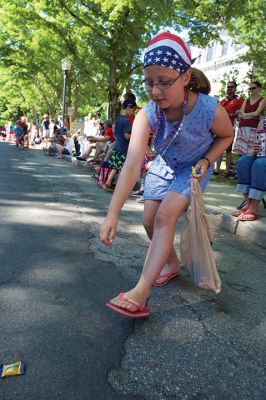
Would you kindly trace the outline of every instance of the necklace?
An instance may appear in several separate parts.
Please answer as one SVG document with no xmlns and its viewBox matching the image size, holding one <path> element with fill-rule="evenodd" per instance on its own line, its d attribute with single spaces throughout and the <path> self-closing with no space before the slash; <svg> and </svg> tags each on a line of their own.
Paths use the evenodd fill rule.
<svg viewBox="0 0 266 400">
<path fill-rule="evenodd" d="M 158 132 L 160 127 L 161 117 L 162 113 L 160 108 L 158 106 L 157 109 L 157 120 L 155 129 L 152 137 L 151 142 L 146 154 L 146 163 L 153 160 L 158 152 L 163 149 L 162 155 L 164 153 L 178 135 L 182 129 L 185 115 L 187 110 L 188 100 L 188 92 L 186 91 L 185 95 L 185 99 L 182 112 L 180 118 L 175 124 L 172 130 L 157 148 L 157 150 L 155 150 L 154 143 Z"/>
</svg>

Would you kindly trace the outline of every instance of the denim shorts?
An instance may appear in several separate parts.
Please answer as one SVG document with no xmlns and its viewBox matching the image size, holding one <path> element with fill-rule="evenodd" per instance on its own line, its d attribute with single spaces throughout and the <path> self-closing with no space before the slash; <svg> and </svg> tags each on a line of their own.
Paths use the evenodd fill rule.
<svg viewBox="0 0 266 400">
<path fill-rule="evenodd" d="M 191 196 L 191 166 L 186 168 L 176 172 L 174 178 L 175 179 L 167 180 L 149 172 L 147 173 L 145 178 L 144 199 L 147 200 L 163 200 L 164 196 L 169 192 L 174 192 L 181 195 L 189 200 Z M 200 186 L 203 193 L 205 190 L 214 170 L 213 164 L 208 170 L 207 174 L 200 180 Z"/>
</svg>

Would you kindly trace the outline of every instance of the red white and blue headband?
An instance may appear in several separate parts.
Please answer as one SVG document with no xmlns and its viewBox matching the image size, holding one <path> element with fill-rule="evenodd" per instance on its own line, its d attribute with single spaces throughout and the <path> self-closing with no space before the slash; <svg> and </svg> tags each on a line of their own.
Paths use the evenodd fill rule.
<svg viewBox="0 0 266 400">
<path fill-rule="evenodd" d="M 191 59 L 191 53 L 190 48 L 187 43 L 176 34 L 167 32 L 163 32 L 161 31 L 155 35 L 149 43 L 147 48 L 144 54 L 144 68 L 150 65 L 157 65 L 169 68 L 176 70 L 181 73 L 185 72 L 191 65 L 195 61 Z"/>
</svg>

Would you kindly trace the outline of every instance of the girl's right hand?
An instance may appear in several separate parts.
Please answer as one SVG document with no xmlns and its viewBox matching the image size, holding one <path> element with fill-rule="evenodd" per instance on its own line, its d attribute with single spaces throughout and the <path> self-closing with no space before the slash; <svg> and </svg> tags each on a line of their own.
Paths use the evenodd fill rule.
<svg viewBox="0 0 266 400">
<path fill-rule="evenodd" d="M 103 223 L 100 229 L 100 239 L 104 244 L 108 245 L 112 245 L 113 241 L 114 241 L 117 227 L 118 223 L 118 218 L 116 217 L 108 216 L 108 214 L 106 218 L 105 218 Z"/>
</svg>

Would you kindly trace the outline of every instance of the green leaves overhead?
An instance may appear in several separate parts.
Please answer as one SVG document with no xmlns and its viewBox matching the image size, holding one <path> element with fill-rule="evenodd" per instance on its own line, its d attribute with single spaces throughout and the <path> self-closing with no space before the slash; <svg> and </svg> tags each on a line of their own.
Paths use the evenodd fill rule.
<svg viewBox="0 0 266 400">
<path fill-rule="evenodd" d="M 19 109 L 30 114 L 47 112 L 60 113 L 62 96 L 63 78 L 61 61 L 66 55 L 73 61 L 69 77 L 70 87 L 68 101 L 74 108 L 75 116 L 104 106 L 108 101 L 111 116 L 114 120 L 119 110 L 119 98 L 124 88 L 133 86 L 134 91 L 138 91 L 140 78 L 142 74 L 141 61 L 142 52 L 150 38 L 162 27 L 172 27 L 180 32 L 184 30 L 189 34 L 191 43 L 195 45 L 206 46 L 210 41 L 219 40 L 220 30 L 226 27 L 251 47 L 251 51 L 261 55 L 257 46 L 265 47 L 265 31 L 263 40 L 260 32 L 264 29 L 263 18 L 265 14 L 265 1 L 259 0 L 247 1 L 215 0 L 82 0 L 78 1 L 68 0 L 0 0 L 0 82 L 3 89 L 0 98 L 1 118 L 11 117 Z M 265 61 L 261 62 L 256 54 L 257 68 L 265 71 Z M 18 93 L 13 101 L 14 91 Z"/>
</svg>

